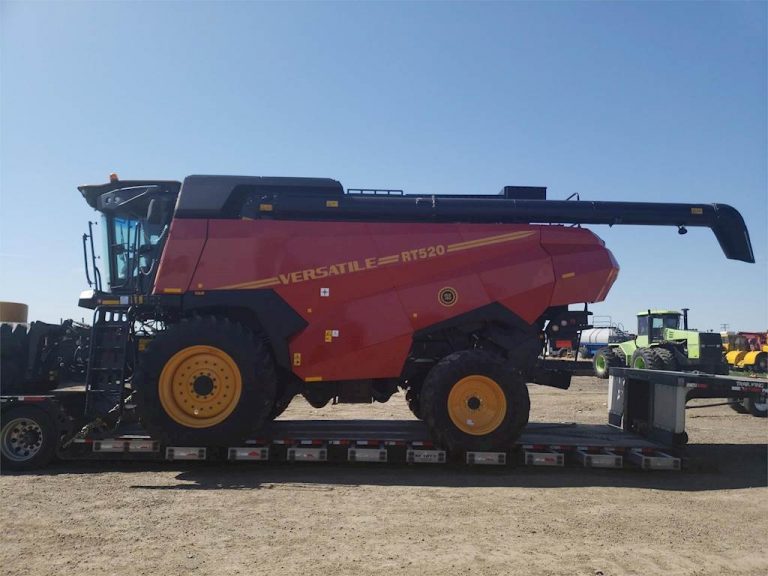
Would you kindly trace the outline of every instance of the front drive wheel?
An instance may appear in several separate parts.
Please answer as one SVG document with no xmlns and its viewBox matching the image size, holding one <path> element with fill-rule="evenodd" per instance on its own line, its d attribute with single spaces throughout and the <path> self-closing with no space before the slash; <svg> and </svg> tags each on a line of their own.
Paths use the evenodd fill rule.
<svg viewBox="0 0 768 576">
<path fill-rule="evenodd" d="M 625 367 L 625 359 L 617 353 L 620 349 L 616 347 L 605 347 L 596 351 L 593 360 L 593 366 L 596 378 L 605 379 L 609 378 L 609 372 L 610 368 L 619 367 Z"/>
<path fill-rule="evenodd" d="M 54 458 L 57 446 L 57 433 L 53 418 L 45 411 L 35 407 L 27 406 L 20 406 L 7 410 L 3 415 L 3 422 L 0 437 L 3 468 L 13 470 L 27 470 L 43 468 Z"/>
<path fill-rule="evenodd" d="M 153 437 L 167 444 L 188 445 L 225 445 L 244 440 L 266 422 L 275 404 L 277 378 L 271 355 L 262 342 L 242 326 L 225 319 L 213 317 L 185 319 L 160 333 L 151 343 L 140 359 L 140 365 L 134 377 L 137 410 L 143 425 Z"/>
<path fill-rule="evenodd" d="M 470 350 L 452 354 L 439 362 L 431 369 L 424 382 L 420 394 L 421 414 L 435 440 L 450 450 L 480 451 L 495 450 L 502 451 L 511 449 L 527 423 L 530 409 L 528 390 L 521 376 L 510 371 L 498 357 L 480 350 Z"/>
</svg>

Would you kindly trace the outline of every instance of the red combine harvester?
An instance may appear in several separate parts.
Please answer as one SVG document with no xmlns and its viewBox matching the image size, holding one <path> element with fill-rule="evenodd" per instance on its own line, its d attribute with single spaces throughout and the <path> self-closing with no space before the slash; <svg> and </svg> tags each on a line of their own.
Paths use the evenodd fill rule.
<svg viewBox="0 0 768 576">
<path fill-rule="evenodd" d="M 571 379 L 567 371 L 550 368 L 538 358 L 549 339 L 572 339 L 589 324 L 587 310 L 569 311 L 568 305 L 603 301 L 616 278 L 619 267 L 604 242 L 589 230 L 564 224 L 652 225 L 712 228 L 727 258 L 754 262 L 750 240 L 740 213 L 727 205 L 567 201 L 547 201 L 545 188 L 505 187 L 499 195 L 408 195 L 392 190 L 348 190 L 331 179 L 193 176 L 180 181 L 120 181 L 115 175 L 108 184 L 79 187 L 88 204 L 103 214 L 107 253 L 104 277 L 96 267 L 92 233 L 85 267 L 93 269 L 92 289 L 82 294 L 79 305 L 95 310 L 86 383 L 86 420 L 114 428 L 127 405 L 135 406 L 143 427 L 161 443 L 183 445 L 228 445 L 253 436 L 301 393 L 316 408 L 330 402 L 385 402 L 399 389 L 404 389 L 413 412 L 425 421 L 435 442 L 452 450 L 495 450 L 510 446 L 529 420 L 527 381 L 567 388 Z"/>
</svg>

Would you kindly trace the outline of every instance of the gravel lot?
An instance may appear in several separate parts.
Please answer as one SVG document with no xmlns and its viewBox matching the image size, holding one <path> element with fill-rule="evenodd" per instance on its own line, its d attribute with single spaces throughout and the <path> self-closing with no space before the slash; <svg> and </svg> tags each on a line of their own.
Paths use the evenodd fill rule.
<svg viewBox="0 0 768 576">
<path fill-rule="evenodd" d="M 467 469 L 459 467 L 379 467 L 375 465 L 239 465 L 103 463 L 58 464 L 43 473 L 0 476 L 3 528 L 0 543 L 0 572 L 15 575 L 285 574 L 320 575 L 416 574 L 420 576 L 451 574 L 591 575 L 638 574 L 690 575 L 768 574 L 768 493 L 767 464 L 768 422 L 719 406 L 688 411 L 689 453 L 697 460 L 696 470 L 682 473 L 569 469 Z M 578 378 L 569 392 L 532 386 L 532 421 L 603 423 L 606 418 L 606 384 L 590 378 Z M 385 405 L 330 407 L 316 411 L 299 399 L 285 412 L 285 418 L 410 418 L 402 395 Z"/>
</svg>

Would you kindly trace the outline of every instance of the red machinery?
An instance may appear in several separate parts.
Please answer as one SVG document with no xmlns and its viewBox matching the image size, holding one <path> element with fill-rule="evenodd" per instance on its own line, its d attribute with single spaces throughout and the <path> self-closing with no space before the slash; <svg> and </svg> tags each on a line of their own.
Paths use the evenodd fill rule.
<svg viewBox="0 0 768 576">
<path fill-rule="evenodd" d="M 396 191 L 348 191 L 335 181 L 322 179 L 192 176 L 183 181 L 118 181 L 79 188 L 91 206 L 103 213 L 108 245 L 106 283 L 91 254 L 95 289 L 81 295 L 81 305 L 95 309 L 87 385 L 87 413 L 113 423 L 131 393 L 146 428 L 157 438 L 182 444 L 243 438 L 280 413 L 299 392 L 311 403 L 384 401 L 402 387 L 414 412 L 425 420 L 437 442 L 458 449 L 490 449 L 510 444 L 528 422 L 529 402 L 526 381 L 568 387 L 569 375 L 544 368 L 537 359 L 547 339 L 570 339 L 589 324 L 587 311 L 568 311 L 569 304 L 603 301 L 617 275 L 618 265 L 602 241 L 589 230 L 556 224 L 630 224 L 712 228 L 728 258 L 754 261 L 747 231 L 739 212 L 726 205 L 546 201 L 544 188 L 505 187 L 499 195 L 405 195 Z"/>
</svg>

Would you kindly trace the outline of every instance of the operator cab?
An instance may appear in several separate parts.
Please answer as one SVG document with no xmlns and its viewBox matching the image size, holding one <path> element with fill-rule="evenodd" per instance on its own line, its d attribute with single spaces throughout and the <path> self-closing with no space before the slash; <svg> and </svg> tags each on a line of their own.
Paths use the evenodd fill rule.
<svg viewBox="0 0 768 576">
<path fill-rule="evenodd" d="M 662 310 L 650 310 L 638 313 L 638 329 L 637 333 L 638 337 L 647 337 L 649 342 L 660 342 L 664 340 L 664 329 L 672 329 L 676 330 L 680 328 L 681 313 L 676 311 Z"/>
<path fill-rule="evenodd" d="M 125 297 L 126 304 L 131 300 L 127 297 L 149 294 L 170 224 L 181 183 L 176 181 L 120 181 L 116 174 L 111 174 L 109 184 L 82 186 L 78 188 L 90 206 L 101 213 L 103 246 L 101 258 L 95 254 L 92 223 L 89 223 L 89 232 L 83 235 L 83 245 L 87 282 L 92 289 L 81 294 L 80 307 L 95 308 L 105 294 Z M 97 263 L 98 258 L 107 264 L 104 276 Z"/>
</svg>

